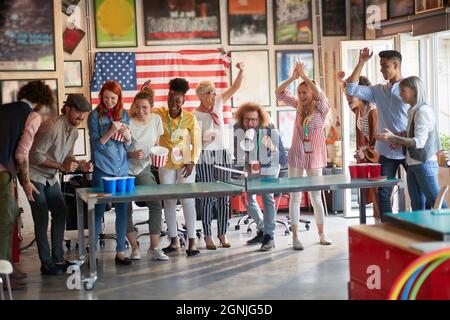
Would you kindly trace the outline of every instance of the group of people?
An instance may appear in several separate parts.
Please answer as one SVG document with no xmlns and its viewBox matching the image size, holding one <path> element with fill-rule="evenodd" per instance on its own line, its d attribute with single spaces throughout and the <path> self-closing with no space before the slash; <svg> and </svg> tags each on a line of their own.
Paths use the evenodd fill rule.
<svg viewBox="0 0 450 320">
<path fill-rule="evenodd" d="M 345 72 L 340 72 L 337 77 L 342 82 L 349 105 L 356 116 L 356 146 L 355 159 L 359 162 L 381 163 L 381 175 L 390 178 L 394 178 L 400 165 L 406 170 L 408 190 L 410 196 L 412 210 L 422 210 L 433 207 L 439 192 L 437 152 L 441 149 L 435 114 L 427 99 L 426 88 L 422 80 L 416 76 L 403 78 L 401 68 L 402 58 L 401 53 L 395 50 L 388 50 L 379 52 L 381 72 L 388 84 L 371 85 L 367 78 L 360 75 L 365 64 L 374 54 L 367 48 L 360 50 L 358 63 L 350 76 L 345 80 Z M 392 186 L 368 190 L 369 199 L 374 202 L 374 216 L 377 222 L 381 222 L 384 213 L 392 212 Z M 443 207 L 448 207 L 444 201 Z"/>
<path fill-rule="evenodd" d="M 59 183 L 58 172 L 91 171 L 93 187 L 102 187 L 102 179 L 106 177 L 135 176 L 137 185 L 162 184 L 180 184 L 230 179 L 230 172 L 216 167 L 232 168 L 233 162 L 242 165 L 251 177 L 278 177 L 281 166 L 288 164 L 288 177 L 319 176 L 326 165 L 325 126 L 330 109 L 328 99 L 315 82 L 308 77 L 303 62 L 296 62 L 292 75 L 280 84 L 275 91 L 277 99 L 297 109 L 291 147 L 287 155 L 278 131 L 261 105 L 249 102 L 241 105 L 235 113 L 234 140 L 234 157 L 229 153 L 224 122 L 223 106 L 240 88 L 244 75 L 244 65 L 238 62 L 239 73 L 231 87 L 219 94 L 213 82 L 203 80 L 195 87 L 200 105 L 192 113 L 183 109 L 189 84 L 184 78 L 170 79 L 166 107 L 153 108 L 154 96 L 150 81 L 143 84 L 129 111 L 124 110 L 121 86 L 114 80 L 105 81 L 99 93 L 100 103 L 87 117 L 92 155 L 91 161 L 77 161 L 73 155 L 78 127 L 92 107 L 82 95 L 70 94 L 64 104 L 62 115 L 41 126 L 42 118 L 52 103 L 51 89 L 41 81 L 31 81 L 20 90 L 17 102 L 0 106 L 0 194 L 0 259 L 10 259 L 13 229 L 19 210 L 13 191 L 13 182 L 17 175 L 31 206 L 42 275 L 55 275 L 64 272 L 71 263 L 64 259 L 63 240 L 67 210 Z M 407 168 L 407 180 L 413 210 L 420 210 L 434 203 L 438 193 L 436 153 L 439 149 L 439 141 L 434 113 L 427 101 L 423 82 L 417 77 L 401 78 L 401 54 L 393 50 L 380 52 L 381 71 L 388 84 L 371 86 L 367 78 L 360 76 L 361 70 L 373 54 L 366 48 L 361 50 L 357 66 L 347 80 L 342 71 L 338 76 L 344 86 L 349 104 L 356 116 L 357 144 L 355 159 L 359 162 L 380 162 L 382 176 L 394 177 L 399 164 Z M 196 242 L 196 228 L 197 210 L 202 220 L 206 250 L 216 250 L 218 246 L 212 235 L 211 220 L 217 214 L 217 239 L 222 248 L 232 247 L 226 235 L 230 213 L 230 197 L 225 196 L 217 198 L 181 199 L 188 240 L 186 256 L 195 256 L 199 254 Z M 159 201 L 148 201 L 150 242 L 148 253 L 154 260 L 169 261 L 169 255 L 180 250 L 176 209 L 177 199 Z M 257 224 L 257 235 L 246 244 L 261 244 L 261 251 L 270 251 L 275 245 L 275 208 L 274 193 L 262 194 L 263 212 L 259 206 L 255 194 L 248 194 L 247 211 Z M 115 208 L 117 242 L 115 260 L 117 265 L 128 265 L 141 258 L 133 224 L 131 203 L 116 203 Z M 319 191 L 309 192 L 321 245 L 333 244 L 324 231 L 324 206 Z M 289 209 L 294 250 L 304 250 L 298 235 L 301 193 L 290 193 Z M 385 212 L 391 212 L 391 188 L 368 190 L 377 221 Z M 154 174 L 149 150 L 155 146 L 166 147 L 169 151 L 167 163 Z M 163 207 L 171 244 L 164 248 L 159 248 Z M 106 205 L 95 205 L 96 237 L 100 234 Z M 289 93 L 288 86 L 300 78 L 296 98 Z M 253 148 L 243 142 L 250 131 L 254 131 Z M 49 210 L 52 218 L 50 247 L 47 235 Z M 125 255 L 126 237 L 131 245 L 131 255 Z M 17 270 L 16 280 L 27 276 Z"/>
</svg>

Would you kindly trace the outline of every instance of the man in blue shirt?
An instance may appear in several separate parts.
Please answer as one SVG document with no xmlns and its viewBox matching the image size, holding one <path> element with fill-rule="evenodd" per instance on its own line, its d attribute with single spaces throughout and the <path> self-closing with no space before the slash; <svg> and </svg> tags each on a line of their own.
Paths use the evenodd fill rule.
<svg viewBox="0 0 450 320">
<path fill-rule="evenodd" d="M 358 85 L 359 76 L 366 62 L 372 57 L 373 53 L 367 48 L 360 50 L 359 61 L 353 72 L 347 80 L 346 88 L 349 95 L 357 98 L 375 103 L 378 111 L 378 123 L 377 134 L 384 132 L 385 127 L 395 133 L 405 132 L 408 120 L 407 113 L 409 105 L 404 103 L 399 94 L 400 89 L 399 84 L 402 79 L 401 68 L 402 57 L 399 51 L 391 50 L 383 51 L 379 52 L 381 71 L 385 80 L 389 80 L 387 84 L 379 84 L 372 86 L 366 86 Z M 380 156 L 381 171 L 381 175 L 390 178 L 394 178 L 400 163 L 406 170 L 405 156 L 401 147 L 377 139 L 375 147 Z M 381 215 L 383 219 L 383 213 L 392 212 L 392 207 L 390 199 L 392 192 L 392 187 L 379 188 L 379 199 Z"/>
</svg>

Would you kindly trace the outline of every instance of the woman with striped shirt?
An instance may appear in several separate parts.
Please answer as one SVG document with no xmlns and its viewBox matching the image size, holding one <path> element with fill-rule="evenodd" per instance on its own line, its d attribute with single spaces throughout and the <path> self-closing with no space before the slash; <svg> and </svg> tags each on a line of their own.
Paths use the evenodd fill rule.
<svg viewBox="0 0 450 320">
<path fill-rule="evenodd" d="M 305 72 L 305 66 L 303 62 L 297 62 L 291 76 L 286 81 L 282 82 L 275 92 L 278 100 L 297 109 L 295 124 L 293 135 L 292 144 L 288 154 L 288 171 L 289 177 L 298 177 L 306 175 L 309 176 L 318 176 L 322 175 L 322 168 L 326 166 L 325 124 L 330 107 L 329 103 L 327 98 L 314 81 L 310 80 Z M 314 191 L 309 193 L 314 212 L 321 245 L 331 245 L 331 240 L 324 234 L 324 208 L 321 197 L 321 191 Z M 303 246 L 298 237 L 297 231 L 300 212 L 301 192 L 294 192 L 290 194 L 290 204 L 289 209 L 293 235 L 293 246 L 294 250 L 303 250 Z M 288 86 L 298 78 L 302 78 L 303 82 L 297 87 L 298 98 L 293 97 L 287 90 Z"/>
</svg>

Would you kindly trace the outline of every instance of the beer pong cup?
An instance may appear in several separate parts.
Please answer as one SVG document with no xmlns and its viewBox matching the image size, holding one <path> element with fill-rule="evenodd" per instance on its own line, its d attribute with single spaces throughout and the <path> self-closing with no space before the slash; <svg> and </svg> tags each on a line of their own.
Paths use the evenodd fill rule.
<svg viewBox="0 0 450 320">
<path fill-rule="evenodd" d="M 112 194 L 116 193 L 116 178 L 114 177 L 103 177 L 103 189 L 105 193 L 109 193 Z"/>
<path fill-rule="evenodd" d="M 356 179 L 358 178 L 357 169 L 357 165 L 349 165 L 349 167 L 350 175 L 352 179 Z"/>
<path fill-rule="evenodd" d="M 130 192 L 134 191 L 135 183 L 135 177 L 131 176 L 127 176 L 126 179 L 126 192 Z"/>
<path fill-rule="evenodd" d="M 169 151 L 166 147 L 156 146 L 150 149 L 150 156 L 151 164 L 156 167 L 164 167 L 166 163 L 168 156 Z"/>
<path fill-rule="evenodd" d="M 369 174 L 370 178 L 377 178 L 381 176 L 381 164 L 376 163 L 372 163 L 371 165 L 370 163 L 369 170 L 370 171 Z"/>
<path fill-rule="evenodd" d="M 363 163 L 357 165 L 357 174 L 358 178 L 363 179 L 367 179 L 369 174 L 369 166 L 367 164 Z"/>
<path fill-rule="evenodd" d="M 119 193 L 124 193 L 126 190 L 126 182 L 127 178 L 125 177 L 117 177 L 116 180 L 116 192 Z"/>
</svg>

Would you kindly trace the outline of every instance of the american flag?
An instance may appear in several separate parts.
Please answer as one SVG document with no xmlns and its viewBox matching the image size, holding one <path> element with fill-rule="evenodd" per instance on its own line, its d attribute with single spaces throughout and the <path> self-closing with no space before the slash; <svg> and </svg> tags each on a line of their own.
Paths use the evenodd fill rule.
<svg viewBox="0 0 450 320">
<path fill-rule="evenodd" d="M 230 56 L 217 50 L 186 50 L 181 51 L 139 52 L 98 52 L 95 56 L 95 63 L 94 74 L 91 84 L 91 102 L 95 107 L 99 102 L 98 94 L 104 82 L 108 80 L 116 80 L 122 86 L 124 107 L 129 110 L 134 97 L 145 81 L 151 80 L 150 86 L 155 92 L 154 102 L 156 107 L 166 106 L 166 99 L 168 92 L 168 84 L 171 79 L 178 77 L 185 78 L 189 83 L 190 88 L 186 95 L 185 110 L 190 111 L 199 106 L 199 101 L 195 93 L 195 88 L 200 81 L 207 80 L 213 81 L 219 93 L 228 88 L 227 69 L 230 63 Z M 229 123 L 232 118 L 231 105 L 226 104 L 224 108 L 224 123 Z"/>
</svg>

